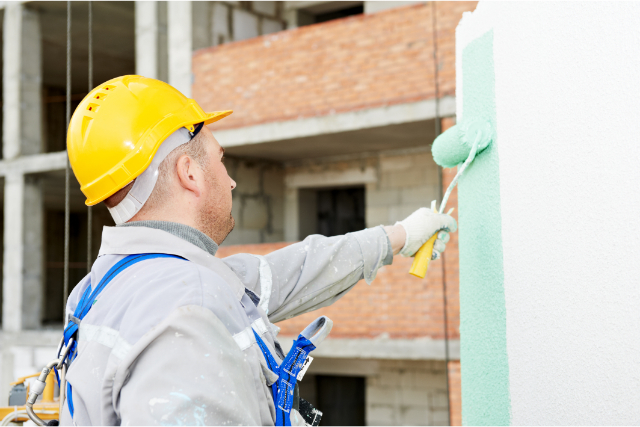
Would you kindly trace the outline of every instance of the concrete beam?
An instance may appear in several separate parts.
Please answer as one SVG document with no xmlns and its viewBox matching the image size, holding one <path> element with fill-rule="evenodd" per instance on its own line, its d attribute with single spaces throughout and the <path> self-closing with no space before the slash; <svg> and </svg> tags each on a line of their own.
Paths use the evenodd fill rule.
<svg viewBox="0 0 640 427">
<path fill-rule="evenodd" d="M 405 6 L 414 5 L 427 2 L 421 1 L 364 1 L 364 13 L 369 14 L 391 9 Z"/>
<path fill-rule="evenodd" d="M 159 68 L 158 13 L 158 1 L 135 1 L 135 60 L 136 74 L 151 78 L 158 79 L 159 73 Z"/>
<path fill-rule="evenodd" d="M 24 331 L 17 333 L 4 330 L 0 330 L 0 345 L 4 348 L 13 347 L 11 346 L 34 347 L 40 346 L 47 347 L 57 347 L 62 337 L 60 329 L 57 328 L 52 330 Z M 6 382 L 0 382 L 0 384 L 6 384 Z"/>
<path fill-rule="evenodd" d="M 12 160 L 0 160 L 0 176 L 5 176 L 19 174 L 32 174 L 60 170 L 64 170 L 66 166 L 67 156 L 66 150 L 61 152 L 47 153 L 29 156 L 25 156 Z"/>
<path fill-rule="evenodd" d="M 192 6 L 191 1 L 171 1 L 167 3 L 168 37 L 169 84 L 173 86 L 189 98 L 191 97 L 192 75 L 192 48 L 193 44 L 192 31 Z"/>
<path fill-rule="evenodd" d="M 285 178 L 285 184 L 287 188 L 314 188 L 338 186 L 355 185 L 373 183 L 377 183 L 377 170 L 373 167 L 367 167 L 364 169 L 357 168 L 338 171 L 334 170 L 317 172 L 308 172 L 288 173 Z"/>
<path fill-rule="evenodd" d="M 340 358 L 371 359 L 414 360 L 445 360 L 445 341 L 426 338 L 406 339 L 376 338 L 372 339 L 336 339 L 327 338 L 313 353 L 313 357 Z M 460 340 L 449 340 L 450 360 L 460 360 Z M 279 336 L 278 339 L 282 346 L 285 353 L 289 351 L 295 337 Z"/>
<path fill-rule="evenodd" d="M 307 137 L 379 127 L 434 119 L 436 111 L 436 101 L 432 99 L 416 102 L 389 106 L 303 119 L 269 123 L 233 129 L 215 131 L 216 138 L 222 142 L 225 147 L 231 147 L 265 143 L 290 139 Z M 441 117 L 452 116 L 456 113 L 455 97 L 445 97 L 440 99 L 440 104 L 439 108 Z"/>
</svg>

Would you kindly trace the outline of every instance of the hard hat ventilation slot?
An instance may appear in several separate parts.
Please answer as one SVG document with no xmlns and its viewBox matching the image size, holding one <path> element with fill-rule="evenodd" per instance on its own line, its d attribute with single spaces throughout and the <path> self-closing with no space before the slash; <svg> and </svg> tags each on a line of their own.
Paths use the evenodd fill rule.
<svg viewBox="0 0 640 427">
<path fill-rule="evenodd" d="M 92 103 L 88 105 L 87 110 L 95 113 L 99 109 L 100 105 Z"/>
<path fill-rule="evenodd" d="M 106 91 L 112 91 L 117 87 L 112 85 L 108 85 L 103 87 L 103 89 Z"/>
</svg>

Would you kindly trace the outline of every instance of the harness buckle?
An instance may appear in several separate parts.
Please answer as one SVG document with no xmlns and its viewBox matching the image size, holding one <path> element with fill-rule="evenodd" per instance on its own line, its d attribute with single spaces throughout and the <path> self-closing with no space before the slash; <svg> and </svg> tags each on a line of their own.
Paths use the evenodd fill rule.
<svg viewBox="0 0 640 427">
<path fill-rule="evenodd" d="M 82 320 L 78 318 L 73 315 L 74 314 L 69 313 L 68 316 L 68 321 L 69 321 L 76 324 L 79 328 L 81 321 Z"/>
</svg>

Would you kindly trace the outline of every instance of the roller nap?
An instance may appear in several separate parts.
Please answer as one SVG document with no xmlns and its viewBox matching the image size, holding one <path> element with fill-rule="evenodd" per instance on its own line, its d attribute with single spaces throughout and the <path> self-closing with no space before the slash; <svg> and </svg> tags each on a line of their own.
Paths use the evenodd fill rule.
<svg viewBox="0 0 640 427">
<path fill-rule="evenodd" d="M 458 124 L 450 128 L 437 137 L 432 146 L 432 154 L 435 162 L 439 165 L 446 168 L 452 168 L 465 161 L 468 157 L 476 139 L 480 134 L 480 138 L 477 151 L 478 153 L 489 145 L 493 137 L 491 127 L 487 122 L 480 120 L 474 120 L 462 124 Z"/>
</svg>

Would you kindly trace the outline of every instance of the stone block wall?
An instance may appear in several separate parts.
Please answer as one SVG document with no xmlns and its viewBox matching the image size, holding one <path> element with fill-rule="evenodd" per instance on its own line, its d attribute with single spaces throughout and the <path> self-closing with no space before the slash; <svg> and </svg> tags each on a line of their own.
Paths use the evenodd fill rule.
<svg viewBox="0 0 640 427">
<path fill-rule="evenodd" d="M 447 399 L 445 361 L 423 360 L 419 361 L 409 360 L 337 358 L 315 357 L 300 385 L 300 396 L 315 405 L 321 405 L 327 396 L 318 396 L 317 375 L 365 377 L 364 409 L 365 413 L 365 425 L 448 425 Z M 459 407 L 452 407 L 452 411 L 459 411 L 450 415 L 453 426 L 460 418 Z M 327 411 L 332 409 L 320 406 L 317 409 Z M 451 396 L 453 402 L 460 397 Z"/>
<path fill-rule="evenodd" d="M 366 379 L 366 425 L 448 425 L 445 363 L 441 361 L 420 361 L 386 360 L 381 362 L 379 371 Z"/>
<path fill-rule="evenodd" d="M 277 242 L 284 240 L 284 172 L 281 166 L 274 163 L 227 158 L 225 162 L 229 175 L 236 181 L 237 186 L 233 193 L 233 207 L 232 214 L 236 222 L 235 228 L 225 241 L 224 245 Z"/>
<path fill-rule="evenodd" d="M 409 153 L 397 154 L 381 154 L 378 159 L 378 182 L 367 184 L 366 189 L 366 222 L 368 227 L 383 224 L 391 224 L 403 219 L 418 208 L 430 205 L 431 200 L 439 199 L 441 194 L 439 189 L 440 181 L 438 166 L 434 162 L 428 146 L 426 148 Z"/>
<path fill-rule="evenodd" d="M 287 184 L 296 186 L 304 177 L 304 182 L 300 188 L 322 188 L 364 184 L 366 191 L 366 227 L 392 224 L 404 218 L 420 207 L 429 207 L 432 200 L 438 200 L 438 205 L 442 196 L 440 172 L 432 157 L 429 144 L 425 143 L 426 146 L 404 150 L 381 152 L 377 155 L 349 160 L 324 160 L 306 161 L 295 164 L 291 164 L 286 167 Z M 373 170 L 373 177 L 363 173 L 368 170 Z M 443 126 L 446 121 L 454 121 L 451 119 L 443 119 Z"/>
</svg>

